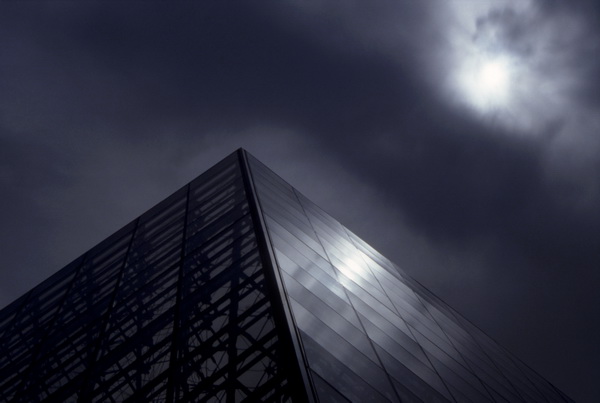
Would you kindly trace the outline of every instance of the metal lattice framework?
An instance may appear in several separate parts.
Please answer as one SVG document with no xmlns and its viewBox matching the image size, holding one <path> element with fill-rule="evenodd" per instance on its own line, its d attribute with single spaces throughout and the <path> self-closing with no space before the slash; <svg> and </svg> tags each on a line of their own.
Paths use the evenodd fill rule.
<svg viewBox="0 0 600 403">
<path fill-rule="evenodd" d="M 91 402 L 144 401 L 267 401 L 282 402 L 291 400 L 288 364 L 282 364 L 285 357 L 275 321 L 265 273 L 238 155 L 234 154 L 115 234 L 2 311 L 2 353 L 0 357 L 0 400 L 30 402 L 47 400 Z"/>
</svg>

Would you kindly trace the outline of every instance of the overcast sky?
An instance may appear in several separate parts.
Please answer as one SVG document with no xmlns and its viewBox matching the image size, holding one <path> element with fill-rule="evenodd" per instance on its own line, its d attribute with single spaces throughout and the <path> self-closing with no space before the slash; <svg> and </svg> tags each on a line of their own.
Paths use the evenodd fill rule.
<svg viewBox="0 0 600 403">
<path fill-rule="evenodd" d="M 274 2 L 190 2 L 174 5 L 170 2 L 3 2 L 0 6 L 0 259 L 0 307 L 7 304 L 240 146 L 246 149 L 577 401 L 592 402 L 600 393 L 600 37 L 600 6 L 597 1 L 434 1 L 311 1 Z"/>
</svg>

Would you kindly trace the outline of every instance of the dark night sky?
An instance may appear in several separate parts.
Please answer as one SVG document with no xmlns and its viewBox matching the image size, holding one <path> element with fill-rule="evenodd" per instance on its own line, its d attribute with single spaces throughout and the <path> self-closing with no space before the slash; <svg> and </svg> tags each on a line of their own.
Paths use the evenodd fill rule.
<svg viewBox="0 0 600 403">
<path fill-rule="evenodd" d="M 600 393 L 600 93 L 600 7 L 596 1 L 373 1 L 311 1 L 276 2 L 189 2 L 178 4 L 162 2 L 3 2 L 0 6 L 0 225 L 0 307 L 8 303 L 237 148 L 245 148 L 577 401 L 592 402 Z"/>
</svg>

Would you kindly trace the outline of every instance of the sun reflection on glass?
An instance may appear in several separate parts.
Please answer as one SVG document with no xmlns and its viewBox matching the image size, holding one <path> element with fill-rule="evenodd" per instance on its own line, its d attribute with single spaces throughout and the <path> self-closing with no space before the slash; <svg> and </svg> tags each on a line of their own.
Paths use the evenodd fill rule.
<svg viewBox="0 0 600 403">
<path fill-rule="evenodd" d="M 360 282 L 361 277 L 365 276 L 366 274 L 364 265 L 361 261 L 361 257 L 357 255 L 347 256 L 339 263 L 342 263 L 336 266 L 341 273 L 347 277 L 355 282 Z"/>
</svg>

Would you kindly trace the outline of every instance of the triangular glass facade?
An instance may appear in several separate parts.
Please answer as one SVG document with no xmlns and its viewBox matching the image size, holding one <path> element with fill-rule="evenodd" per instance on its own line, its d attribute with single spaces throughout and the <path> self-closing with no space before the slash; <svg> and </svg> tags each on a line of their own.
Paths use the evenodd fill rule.
<svg viewBox="0 0 600 403">
<path fill-rule="evenodd" d="M 93 402 L 118 401 L 195 402 L 282 401 L 359 402 L 470 402 L 531 401 L 567 402 L 571 400 L 505 350 L 250 155 L 240 149 L 1 311 L 0 312 L 0 400 L 20 402 L 53 401 Z"/>
</svg>

